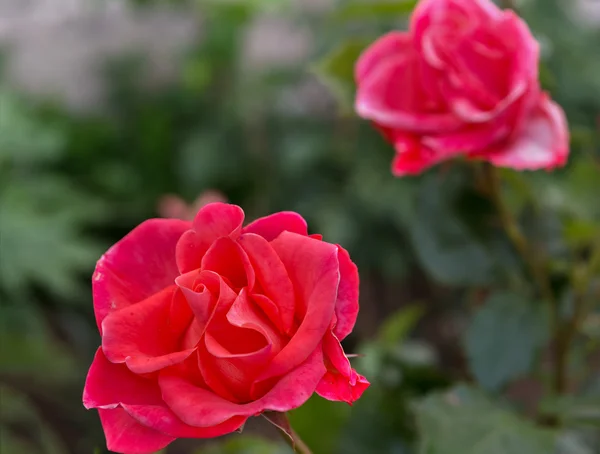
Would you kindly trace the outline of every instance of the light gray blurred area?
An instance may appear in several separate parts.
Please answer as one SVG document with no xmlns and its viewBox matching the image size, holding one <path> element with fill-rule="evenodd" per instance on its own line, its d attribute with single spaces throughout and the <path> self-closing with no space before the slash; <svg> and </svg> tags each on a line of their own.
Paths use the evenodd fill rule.
<svg viewBox="0 0 600 454">
<path fill-rule="evenodd" d="M 173 76 L 182 49 L 195 38 L 199 30 L 198 20 L 181 11 L 163 8 L 134 12 L 125 2 L 114 0 L 95 1 L 91 0 L 0 0 L 0 43 L 9 50 L 6 69 L 9 83 L 26 92 L 56 99 L 74 109 L 87 109 L 101 104 L 105 88 L 103 82 L 103 66 L 108 59 L 128 54 L 142 54 L 147 65 L 148 83 L 161 83 Z"/>
<path fill-rule="evenodd" d="M 158 6 L 134 10 L 128 0 L 0 0 L 0 47 L 9 50 L 5 68 L 7 82 L 19 91 L 56 101 L 68 108 L 79 112 L 102 109 L 106 92 L 104 66 L 112 59 L 130 55 L 142 55 L 144 64 L 144 82 L 151 87 L 167 83 L 179 75 L 182 53 L 201 37 L 202 25 L 199 13 L 190 15 L 190 8 Z M 284 68 L 308 60 L 314 47 L 312 33 L 295 22 L 292 14 L 284 15 L 270 12 L 256 18 L 246 31 L 239 71 L 250 74 L 272 69 Z M 331 96 L 313 79 L 308 77 L 301 84 L 281 94 L 280 102 L 283 108 L 292 108 L 300 112 L 305 110 L 328 111 L 331 106 Z M 600 0 L 572 0 L 577 8 L 569 8 L 574 20 L 591 27 L 600 27 Z M 325 13 L 335 7 L 335 0 L 289 0 L 292 12 L 314 14 Z"/>
<path fill-rule="evenodd" d="M 135 9 L 125 0 L 0 0 L 0 46 L 8 51 L 5 70 L 8 83 L 20 91 L 56 101 L 70 109 L 78 111 L 96 110 L 102 107 L 106 91 L 103 68 L 109 60 L 130 55 L 142 55 L 144 63 L 144 82 L 148 84 L 163 84 L 177 77 L 183 52 L 201 37 L 202 24 L 199 15 L 190 14 L 190 9 L 161 6 Z M 256 19 L 247 30 L 240 69 L 253 72 L 296 64 L 308 58 L 313 46 L 311 32 L 295 25 L 292 19 L 273 13 L 268 13 Z M 333 5 L 333 0 L 292 0 L 292 9 L 302 13 L 318 14 L 328 11 Z M 284 94 L 283 103 L 295 104 L 294 99 L 318 98 L 324 94 L 313 82 L 308 81 L 293 92 Z"/>
</svg>

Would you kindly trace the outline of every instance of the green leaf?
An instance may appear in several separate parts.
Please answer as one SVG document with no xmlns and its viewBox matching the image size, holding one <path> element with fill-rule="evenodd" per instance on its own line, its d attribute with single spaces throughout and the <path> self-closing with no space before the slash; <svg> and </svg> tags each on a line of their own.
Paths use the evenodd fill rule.
<svg viewBox="0 0 600 454">
<path fill-rule="evenodd" d="M 424 314 L 425 310 L 423 306 L 419 304 L 414 304 L 414 305 L 404 308 L 389 316 L 385 320 L 379 332 L 379 337 L 381 342 L 388 345 L 394 345 L 403 341 L 409 334 Z"/>
<path fill-rule="evenodd" d="M 579 219 L 570 219 L 564 222 L 563 234 L 567 243 L 573 247 L 579 247 L 586 246 L 592 243 L 595 239 L 600 237 L 600 225 L 597 223 Z"/>
<path fill-rule="evenodd" d="M 597 454 L 600 450 L 600 436 L 597 430 L 593 429 L 591 431 L 577 430 L 566 430 L 565 432 L 561 433 L 557 441 L 557 449 L 555 454 Z"/>
<path fill-rule="evenodd" d="M 334 14 L 333 18 L 337 20 L 348 20 L 357 19 L 364 20 L 373 17 L 382 17 L 386 18 L 410 14 L 418 2 L 415 0 L 388 0 L 368 1 L 360 0 L 358 1 L 351 1 L 337 9 Z"/>
<path fill-rule="evenodd" d="M 293 451 L 285 445 L 254 436 L 242 435 L 235 435 L 223 442 L 204 448 L 196 452 L 196 454 L 289 454 Z"/>
<path fill-rule="evenodd" d="M 482 308 L 478 310 L 466 332 L 464 341 L 471 370 L 481 385 L 488 390 L 497 390 L 508 382 L 528 372 L 533 364 L 536 354 L 546 341 L 548 337 L 548 318 L 545 310 L 546 306 L 536 302 L 532 303 L 521 296 L 510 293 L 496 293 L 489 297 Z"/>
<path fill-rule="evenodd" d="M 417 257 L 427 272 L 438 282 L 454 285 L 477 285 L 491 283 L 494 262 L 489 252 L 470 230 L 467 224 L 461 220 L 454 208 L 454 197 L 457 191 L 454 177 L 459 175 L 453 175 L 442 181 L 437 174 L 428 174 L 423 181 L 416 199 L 415 211 L 408 225 L 409 232 Z"/>
<path fill-rule="evenodd" d="M 553 452 L 556 436 L 551 432 L 537 427 L 532 423 L 522 418 L 496 403 L 492 402 L 478 391 L 464 387 L 457 387 L 448 392 L 431 394 L 416 405 L 417 424 L 420 430 L 421 437 L 418 453 L 423 454 L 548 454 Z"/>
<path fill-rule="evenodd" d="M 337 444 L 339 442 L 340 434 L 347 423 L 351 413 L 351 409 L 348 405 L 332 402 L 315 395 L 299 408 L 288 413 L 289 418 L 291 425 L 307 445 L 316 453 L 331 453 L 336 452 Z"/>
<path fill-rule="evenodd" d="M 355 90 L 354 71 L 354 66 L 362 51 L 371 43 L 367 40 L 354 39 L 342 43 L 329 54 L 322 59 L 313 66 L 312 70 L 320 79 L 333 93 L 336 98 L 343 113 L 348 113 L 352 111 Z"/>
<path fill-rule="evenodd" d="M 60 132 L 40 123 L 28 113 L 24 106 L 13 94 L 0 90 L 0 165 L 8 162 L 16 164 L 28 164 L 56 160 L 63 153 L 64 138 Z"/>
<path fill-rule="evenodd" d="M 64 180 L 37 175 L 37 177 L 15 179 L 0 195 L 0 234 L 2 238 L 2 254 L 0 254 L 0 283 L 9 294 L 17 299 L 24 296 L 29 284 L 34 282 L 57 296 L 73 298 L 83 287 L 79 280 L 79 273 L 90 273 L 95 262 L 102 252 L 98 245 L 83 236 L 82 231 L 89 222 L 102 214 L 102 208 L 91 197 L 76 192 L 76 188 L 70 187 Z"/>
<path fill-rule="evenodd" d="M 584 395 L 580 396 L 562 396 L 549 398 L 541 402 L 540 407 L 540 411 L 546 414 L 554 415 L 566 426 L 574 427 L 577 426 L 591 426 L 600 427 L 600 395 Z"/>
</svg>

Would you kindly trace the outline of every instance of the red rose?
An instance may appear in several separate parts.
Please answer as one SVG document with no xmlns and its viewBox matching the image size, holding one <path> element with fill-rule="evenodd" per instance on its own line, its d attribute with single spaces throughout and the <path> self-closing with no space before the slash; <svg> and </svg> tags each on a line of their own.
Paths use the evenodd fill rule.
<svg viewBox="0 0 600 454">
<path fill-rule="evenodd" d="M 98 262 L 93 279 L 94 309 L 102 340 L 87 377 L 83 397 L 85 408 L 98 408 L 109 449 L 116 452 L 145 453 L 157 451 L 177 438 L 216 437 L 239 429 L 248 418 L 267 410 L 283 412 L 300 406 L 315 392 L 328 399 L 353 403 L 370 384 L 352 369 L 339 342 L 352 331 L 358 311 L 358 271 L 346 251 L 338 246 L 321 241 L 320 236 L 308 235 L 306 221 L 297 213 L 283 212 L 262 218 L 242 228 L 245 213 L 235 205 L 214 203 L 201 208 L 193 222 L 169 219 L 155 219 L 144 222 L 109 250 Z"/>
<path fill-rule="evenodd" d="M 511 167 L 517 170 L 547 168 L 565 165 L 568 155 L 568 129 L 563 111 L 541 91 L 538 79 L 539 48 L 526 24 L 511 11 L 500 10 L 489 0 L 421 0 L 413 14 L 408 32 L 392 32 L 380 38 L 363 53 L 356 65 L 355 73 L 357 84 L 356 111 L 362 117 L 371 120 L 395 146 L 396 152 L 393 168 L 394 175 L 417 174 L 436 163 L 460 155 L 487 160 L 497 166 Z"/>
</svg>

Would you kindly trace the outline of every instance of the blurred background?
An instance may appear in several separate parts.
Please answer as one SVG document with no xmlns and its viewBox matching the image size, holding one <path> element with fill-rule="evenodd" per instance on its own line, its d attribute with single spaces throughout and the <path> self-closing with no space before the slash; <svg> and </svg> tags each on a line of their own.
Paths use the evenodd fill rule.
<svg viewBox="0 0 600 454">
<path fill-rule="evenodd" d="M 425 409 L 414 415 L 413 401 L 455 382 L 471 380 L 463 347 L 469 312 L 498 288 L 520 291 L 529 285 L 520 261 L 493 219 L 493 209 L 477 187 L 477 174 L 467 162 L 444 164 L 417 178 L 394 179 L 389 172 L 393 151 L 373 129 L 351 114 L 351 66 L 361 48 L 387 30 L 404 27 L 414 1 L 378 2 L 351 0 L 202 0 L 178 1 L 88 0 L 0 0 L 0 453 L 5 454 L 79 454 L 107 452 L 97 413 L 83 409 L 81 397 L 85 374 L 100 340 L 93 317 L 89 277 L 100 254 L 147 217 L 191 217 L 200 204 L 223 199 L 241 205 L 250 219 L 281 210 L 295 210 L 308 219 L 310 230 L 348 249 L 361 272 L 361 311 L 357 327 L 345 346 L 347 352 L 364 354 L 354 366 L 374 384 L 354 407 L 315 398 L 292 415 L 293 425 L 316 454 L 411 454 L 432 417 Z M 538 248 L 551 262 L 555 289 L 569 300 L 568 270 L 585 258 L 591 243 L 600 235 L 600 3 L 596 0 L 524 0 L 516 2 L 543 47 L 542 84 L 567 111 L 572 133 L 572 157 L 567 167 L 553 173 L 507 173 L 509 202 Z M 179 440 L 167 449 L 168 454 L 209 453 L 284 453 L 274 430 L 257 420 L 242 434 L 206 442 Z M 583 347 L 573 362 L 585 369 L 581 387 L 600 390 L 597 361 L 590 359 L 600 340 L 600 325 L 597 316 L 578 340 Z M 526 409 L 541 387 L 535 381 L 515 380 L 507 389 L 508 399 Z M 574 431 L 575 448 L 560 454 L 598 454 L 600 446 L 589 432 Z M 516 350 L 531 340 L 527 329 L 514 331 L 510 344 Z"/>
</svg>

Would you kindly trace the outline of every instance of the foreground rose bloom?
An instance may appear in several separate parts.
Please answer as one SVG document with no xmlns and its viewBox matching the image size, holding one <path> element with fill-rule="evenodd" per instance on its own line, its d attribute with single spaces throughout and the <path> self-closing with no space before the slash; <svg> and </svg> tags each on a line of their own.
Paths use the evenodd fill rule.
<svg viewBox="0 0 600 454">
<path fill-rule="evenodd" d="M 216 437 L 239 429 L 249 417 L 261 414 L 265 410 L 284 412 L 300 406 L 315 392 L 328 399 L 353 403 L 370 384 L 352 369 L 340 343 L 353 329 L 358 311 L 358 273 L 347 252 L 339 246 L 321 241 L 320 236 L 308 235 L 306 221 L 297 213 L 283 212 L 262 218 L 242 228 L 244 213 L 240 207 L 215 202 L 202 208 L 192 222 L 169 219 L 155 219 L 144 222 L 109 250 L 98 262 L 93 279 L 94 309 L 102 340 L 88 374 L 83 396 L 85 408 L 98 408 L 109 450 L 124 453 L 150 453 L 161 449 L 175 439 Z"/>
<path fill-rule="evenodd" d="M 413 14 L 408 32 L 392 32 L 380 38 L 363 53 L 356 65 L 355 74 L 358 88 L 355 107 L 359 115 L 372 121 L 395 146 L 396 154 L 392 170 L 395 175 L 417 174 L 437 163 L 459 155 L 486 160 L 497 166 L 510 167 L 518 170 L 549 169 L 566 164 L 569 152 L 567 123 L 562 109 L 541 91 L 538 79 L 539 47 L 526 25 L 514 12 L 501 10 L 489 0 L 421 0 Z"/>
</svg>

